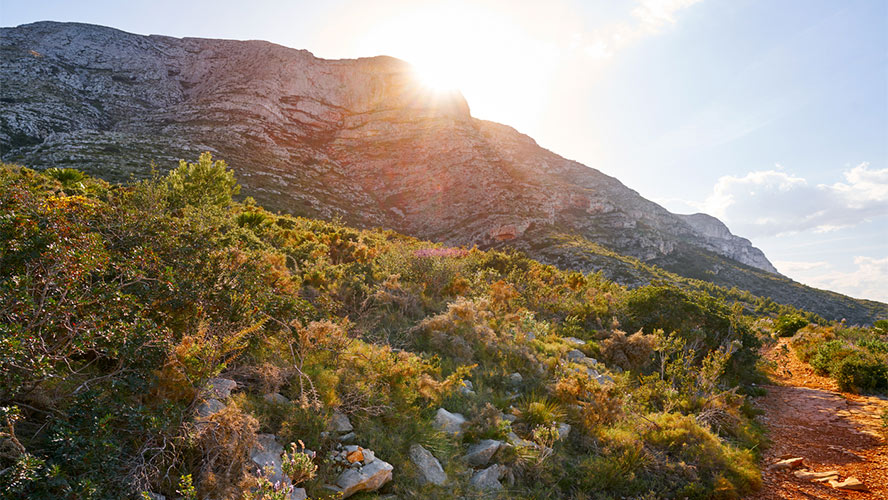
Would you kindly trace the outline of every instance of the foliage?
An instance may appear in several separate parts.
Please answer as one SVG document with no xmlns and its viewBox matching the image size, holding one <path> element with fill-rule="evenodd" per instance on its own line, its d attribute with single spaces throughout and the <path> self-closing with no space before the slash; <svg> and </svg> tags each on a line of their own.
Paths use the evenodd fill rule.
<svg viewBox="0 0 888 500">
<path fill-rule="evenodd" d="M 799 330 L 808 324 L 807 320 L 795 314 L 786 314 L 778 317 L 775 323 L 774 330 L 777 335 L 781 337 L 791 337 Z"/>
<path fill-rule="evenodd" d="M 569 272 L 536 262 L 517 252 L 443 247 L 382 230 L 358 230 L 335 223 L 273 214 L 249 201 L 236 203 L 237 183 L 225 164 L 206 153 L 195 163 L 184 162 L 168 175 L 114 187 L 73 171 L 36 172 L 8 165 L 0 168 L 0 402 L 6 423 L 0 435 L 0 479 L 17 498 L 115 498 L 148 490 L 171 496 L 285 498 L 289 489 L 252 470 L 248 456 L 258 433 L 274 433 L 286 446 L 283 471 L 317 497 L 338 472 L 330 463 L 309 459 L 306 446 L 323 456 L 336 445 L 325 430 L 334 409 L 349 415 L 362 443 L 401 471 L 410 470 L 409 445 L 420 442 L 439 457 L 454 480 L 447 494 L 471 497 L 458 457 L 477 439 L 522 440 L 525 445 L 496 454 L 511 483 L 509 495 L 533 498 L 569 497 L 582 489 L 603 497 L 683 497 L 730 496 L 756 487 L 752 453 L 760 438 L 743 408 L 758 345 L 750 319 L 719 296 L 657 284 L 629 291 L 596 274 Z M 240 390 L 210 417 L 196 418 L 208 379 L 217 376 L 236 378 Z M 441 496 L 434 486 L 417 484 L 410 474 L 396 474 L 388 490 L 407 499 Z M 461 439 L 441 433 L 432 426 L 436 409 L 464 412 L 469 422 Z M 852 384 L 874 375 L 854 360 L 885 354 L 882 337 L 860 339 L 864 353 L 848 362 Z M 268 403 L 262 396 L 275 391 L 288 402 Z M 573 348 L 590 358 L 566 362 Z M 474 394 L 457 390 L 470 378 Z M 557 430 L 566 422 L 574 429 L 564 437 Z M 563 337 L 583 339 L 578 347 Z"/>
<path fill-rule="evenodd" d="M 888 391 L 888 337 L 876 328 L 846 327 L 841 324 L 829 326 L 808 326 L 801 330 L 792 340 L 792 345 L 798 357 L 803 361 L 810 363 L 817 373 L 830 376 L 836 380 L 842 390 L 859 391 Z"/>
</svg>

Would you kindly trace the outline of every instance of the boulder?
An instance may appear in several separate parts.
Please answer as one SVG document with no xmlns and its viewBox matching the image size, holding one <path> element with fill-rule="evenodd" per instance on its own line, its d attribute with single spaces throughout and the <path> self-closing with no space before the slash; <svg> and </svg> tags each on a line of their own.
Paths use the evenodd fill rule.
<svg viewBox="0 0 888 500">
<path fill-rule="evenodd" d="M 574 362 L 578 362 L 587 356 L 581 351 L 577 349 L 571 349 L 567 354 L 567 360 Z"/>
<path fill-rule="evenodd" d="M 434 422 L 435 428 L 444 432 L 458 436 L 462 435 L 462 427 L 466 422 L 466 420 L 462 414 L 456 413 L 452 413 L 443 408 L 438 409 Z"/>
<path fill-rule="evenodd" d="M 499 481 L 505 471 L 505 467 L 499 464 L 495 464 L 485 469 L 479 471 L 474 474 L 470 480 L 470 486 L 476 489 L 485 490 L 500 490 L 504 488 Z"/>
<path fill-rule="evenodd" d="M 216 377 L 209 380 L 205 389 L 206 397 L 220 399 L 225 399 L 229 397 L 232 390 L 237 389 L 237 384 L 234 380 L 218 377 Z"/>
<path fill-rule="evenodd" d="M 520 373 L 516 372 L 515 372 L 510 375 L 509 376 L 509 380 L 512 385 L 520 385 L 523 381 L 523 377 Z"/>
<path fill-rule="evenodd" d="M 356 439 L 356 435 L 354 432 L 350 432 L 337 438 L 338 441 L 342 443 L 348 443 L 353 441 Z"/>
<path fill-rule="evenodd" d="M 431 483 L 440 486 L 447 482 L 447 476 L 438 460 L 427 450 L 419 444 L 412 444 L 409 450 L 409 456 L 412 463 L 416 466 L 419 471 L 420 481 L 423 483 Z"/>
<path fill-rule="evenodd" d="M 557 428 L 559 439 L 566 439 L 571 431 L 571 425 L 564 423 L 559 423 Z"/>
<path fill-rule="evenodd" d="M 470 465 L 474 467 L 482 467 L 487 465 L 487 464 L 503 443 L 501 441 L 489 439 L 484 440 L 471 446 L 464 457 L 464 460 Z"/>
<path fill-rule="evenodd" d="M 508 436 L 508 440 L 513 444 L 520 447 L 539 447 L 536 443 L 524 439 L 519 436 L 513 432 L 509 432 Z"/>
<path fill-rule="evenodd" d="M 287 404 L 291 401 L 289 399 L 279 393 L 268 393 L 263 396 L 264 400 L 269 403 L 283 405 Z"/>
<path fill-rule="evenodd" d="M 337 411 L 335 411 L 332 416 L 329 426 L 329 430 L 340 434 L 347 433 L 353 431 L 353 427 L 347 415 Z"/>
<path fill-rule="evenodd" d="M 214 398 L 210 398 L 203 401 L 199 404 L 196 410 L 196 414 L 199 420 L 207 418 L 213 414 L 225 408 L 225 404 L 219 400 Z"/>
<path fill-rule="evenodd" d="M 337 489 L 341 494 L 341 498 L 347 498 L 361 491 L 376 491 L 385 484 L 392 480 L 392 476 L 393 466 L 390 464 L 380 459 L 376 459 L 367 466 L 347 469 L 341 473 L 337 480 L 335 485 Z"/>
<path fill-rule="evenodd" d="M 281 469 L 283 448 L 276 440 L 276 436 L 272 434 L 259 434 L 257 437 L 257 444 L 250 452 L 250 458 L 258 468 L 264 471 L 268 467 L 272 467 L 271 475 L 266 477 L 272 482 L 282 481 L 289 484 L 289 479 L 284 476 Z"/>
</svg>

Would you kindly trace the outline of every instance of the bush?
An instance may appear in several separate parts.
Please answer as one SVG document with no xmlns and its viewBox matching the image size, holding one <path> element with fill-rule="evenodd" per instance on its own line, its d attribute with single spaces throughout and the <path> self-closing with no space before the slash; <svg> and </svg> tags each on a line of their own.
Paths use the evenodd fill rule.
<svg viewBox="0 0 888 500">
<path fill-rule="evenodd" d="M 180 160 L 179 167 L 170 172 L 166 180 L 169 191 L 169 200 L 171 208 L 180 208 L 188 205 L 198 207 L 205 206 L 224 207 L 230 205 L 233 195 L 239 194 L 240 188 L 235 179 L 233 172 L 227 169 L 227 164 L 221 160 L 213 161 L 211 153 L 206 152 L 201 154 L 197 163 L 189 163 L 184 160 Z"/>
<path fill-rule="evenodd" d="M 788 315 L 782 315 L 777 318 L 774 329 L 778 336 L 783 337 L 790 337 L 796 334 L 796 332 L 808 324 L 807 320 L 798 315 L 792 314 Z"/>
</svg>

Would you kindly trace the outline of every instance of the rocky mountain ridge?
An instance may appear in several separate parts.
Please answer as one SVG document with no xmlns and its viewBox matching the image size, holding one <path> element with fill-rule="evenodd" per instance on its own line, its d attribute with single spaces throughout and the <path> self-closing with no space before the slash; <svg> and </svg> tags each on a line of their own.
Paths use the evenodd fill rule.
<svg viewBox="0 0 888 500">
<path fill-rule="evenodd" d="M 457 93 L 438 93 L 419 84 L 407 63 L 385 56 L 350 60 L 322 60 L 307 52 L 260 41 L 240 41 L 134 35 L 110 28 L 72 23 L 43 22 L 0 30 L 0 102 L 0 157 L 5 161 L 36 167 L 73 167 L 113 181 L 148 175 L 152 161 L 164 170 L 207 149 L 232 165 L 245 192 L 267 207 L 298 214 L 326 218 L 338 217 L 360 227 L 380 226 L 453 245 L 499 246 L 521 241 L 525 236 L 556 229 L 683 275 L 682 261 L 706 262 L 703 273 L 718 274 L 720 268 L 752 269 L 786 282 L 761 251 L 707 214 L 675 215 L 599 171 L 554 154 L 508 126 L 472 118 L 466 100 Z M 584 270 L 598 270 L 581 259 L 562 259 L 561 264 Z M 769 291 L 755 284 L 772 278 L 757 278 L 745 288 L 759 294 Z M 530 244 L 522 247 L 541 259 Z"/>
</svg>

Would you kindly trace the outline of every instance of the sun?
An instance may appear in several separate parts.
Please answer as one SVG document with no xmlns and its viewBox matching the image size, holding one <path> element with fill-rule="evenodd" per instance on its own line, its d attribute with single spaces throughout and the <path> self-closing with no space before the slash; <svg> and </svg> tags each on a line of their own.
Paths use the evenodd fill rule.
<svg viewBox="0 0 888 500">
<path fill-rule="evenodd" d="M 460 68 L 448 64 L 440 59 L 416 63 L 412 63 L 416 80 L 424 87 L 436 93 L 448 93 L 461 91 L 461 80 Z"/>
</svg>

